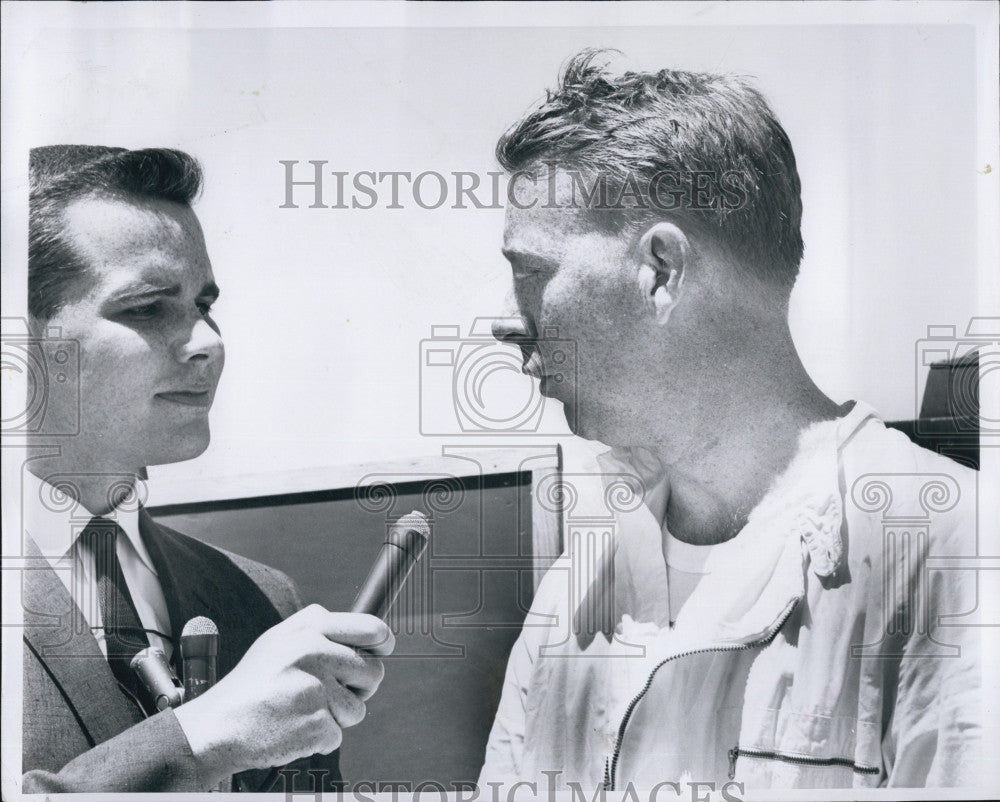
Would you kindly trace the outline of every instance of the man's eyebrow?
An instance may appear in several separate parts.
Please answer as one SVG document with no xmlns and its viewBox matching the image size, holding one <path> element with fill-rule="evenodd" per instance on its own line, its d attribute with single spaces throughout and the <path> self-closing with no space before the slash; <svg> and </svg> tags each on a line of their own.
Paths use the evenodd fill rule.
<svg viewBox="0 0 1000 802">
<path fill-rule="evenodd" d="M 515 262 L 530 263 L 548 268 L 554 268 L 557 264 L 557 260 L 545 255 L 529 250 L 525 250 L 515 247 L 501 247 L 501 254 L 511 263 Z"/>
<path fill-rule="evenodd" d="M 515 246 L 505 246 L 501 248 L 501 252 L 506 259 L 533 260 L 545 262 L 553 261 L 543 255 L 529 250 L 525 250 Z"/>
<path fill-rule="evenodd" d="M 126 287 L 113 295 L 111 301 L 138 300 L 150 297 L 176 297 L 180 295 L 182 288 L 180 284 L 158 285 L 144 282 L 140 282 Z"/>
<path fill-rule="evenodd" d="M 183 289 L 180 284 L 159 285 L 142 282 L 122 289 L 111 298 L 112 302 L 134 301 L 157 297 L 177 297 L 181 295 Z M 209 297 L 214 300 L 220 296 L 220 289 L 214 281 L 204 284 L 197 297 Z"/>
</svg>

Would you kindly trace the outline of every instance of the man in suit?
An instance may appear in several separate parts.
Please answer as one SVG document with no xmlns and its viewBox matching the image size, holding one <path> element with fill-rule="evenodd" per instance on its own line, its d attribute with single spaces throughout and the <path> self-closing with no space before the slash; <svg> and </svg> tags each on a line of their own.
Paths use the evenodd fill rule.
<svg viewBox="0 0 1000 802">
<path fill-rule="evenodd" d="M 337 752 L 343 729 L 359 722 L 384 673 L 380 658 L 393 650 L 392 632 L 377 618 L 303 606 L 291 581 L 280 572 L 207 545 L 155 523 L 141 507 L 146 466 L 189 459 L 203 452 L 210 440 L 208 417 L 224 361 L 223 343 L 210 309 L 219 294 L 199 223 L 190 205 L 201 186 L 201 169 L 189 155 L 177 151 L 55 145 L 32 150 L 29 261 L 29 318 L 40 360 L 52 368 L 42 422 L 25 466 L 23 547 L 29 566 L 23 573 L 24 637 L 23 792 L 266 790 L 331 790 L 340 785 Z M 177 667 L 184 624 L 198 615 L 211 619 L 219 628 L 218 684 L 179 707 L 159 712 L 130 667 L 131 658 L 144 646 L 159 646 Z M 53 332 L 79 350 L 78 373 L 54 352 Z"/>
</svg>

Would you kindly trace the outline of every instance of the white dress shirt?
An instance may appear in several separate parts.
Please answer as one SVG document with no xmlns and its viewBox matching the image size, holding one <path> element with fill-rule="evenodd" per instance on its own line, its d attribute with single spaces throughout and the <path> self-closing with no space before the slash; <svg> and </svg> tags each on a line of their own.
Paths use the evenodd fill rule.
<svg viewBox="0 0 1000 802">
<path fill-rule="evenodd" d="M 79 535 L 95 515 L 60 490 L 26 470 L 23 475 L 23 497 L 25 501 L 25 528 L 67 589 L 92 631 L 102 652 L 108 654 L 102 623 L 96 577 L 95 557 L 91 549 L 81 541 Z M 150 556 L 140 536 L 138 508 L 130 505 L 109 511 L 101 516 L 118 524 L 127 536 L 116 539 L 116 553 L 141 623 L 147 634 L 151 646 L 162 648 L 169 659 L 172 653 L 170 624 L 167 605 L 157 573 Z"/>
</svg>

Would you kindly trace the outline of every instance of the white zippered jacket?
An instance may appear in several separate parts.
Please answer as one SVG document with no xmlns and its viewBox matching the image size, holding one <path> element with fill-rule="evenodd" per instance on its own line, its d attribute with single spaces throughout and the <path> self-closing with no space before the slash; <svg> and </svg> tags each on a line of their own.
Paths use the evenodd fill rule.
<svg viewBox="0 0 1000 802">
<path fill-rule="evenodd" d="M 533 782 L 543 789 L 619 789 L 675 782 L 740 782 L 747 791 L 760 788 L 977 786 L 982 780 L 979 746 L 981 722 L 979 639 L 989 629 L 977 629 L 975 557 L 980 554 L 976 522 L 977 472 L 911 443 L 903 434 L 886 428 L 871 408 L 859 403 L 844 418 L 815 425 L 803 433 L 797 455 L 754 511 L 725 558 L 696 587 L 673 627 L 667 627 L 667 589 L 659 523 L 634 488 L 655 482 L 640 460 L 618 451 L 602 456 L 598 473 L 565 476 L 566 548 L 542 581 L 509 660 L 500 706 L 489 739 L 479 784 Z"/>
</svg>

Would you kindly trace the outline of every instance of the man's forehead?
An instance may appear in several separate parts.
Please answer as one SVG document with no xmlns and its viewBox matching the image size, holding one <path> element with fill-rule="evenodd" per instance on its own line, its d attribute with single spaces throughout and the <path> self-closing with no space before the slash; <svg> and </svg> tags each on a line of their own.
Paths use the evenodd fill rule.
<svg viewBox="0 0 1000 802">
<path fill-rule="evenodd" d="M 563 170 L 554 171 L 540 169 L 512 175 L 505 218 L 504 239 L 504 252 L 517 254 L 548 253 L 557 250 L 561 238 L 573 234 L 586 234 L 597 228 L 585 209 L 581 207 L 581 198 L 573 183 L 572 177 Z"/>
<path fill-rule="evenodd" d="M 136 254 L 148 250 L 186 251 L 191 257 L 204 250 L 203 235 L 196 216 L 191 208 L 181 204 L 157 199 L 124 199 L 89 196 L 69 202 L 63 214 L 63 233 L 82 256 L 105 258 L 113 255 Z"/>
<path fill-rule="evenodd" d="M 64 233 L 77 255 L 86 262 L 90 276 L 109 293 L 137 289 L 175 286 L 186 281 L 205 283 L 212 281 L 211 266 L 197 219 L 189 207 L 167 201 L 136 202 L 111 198 L 87 197 L 70 203 L 63 214 Z"/>
<path fill-rule="evenodd" d="M 63 212 L 63 232 L 75 244 L 85 247 L 98 247 L 104 252 L 111 250 L 133 250 L 147 248 L 197 246 L 203 242 L 200 225 L 190 207 L 161 199 L 131 199 L 91 195 L 71 201 Z"/>
</svg>

